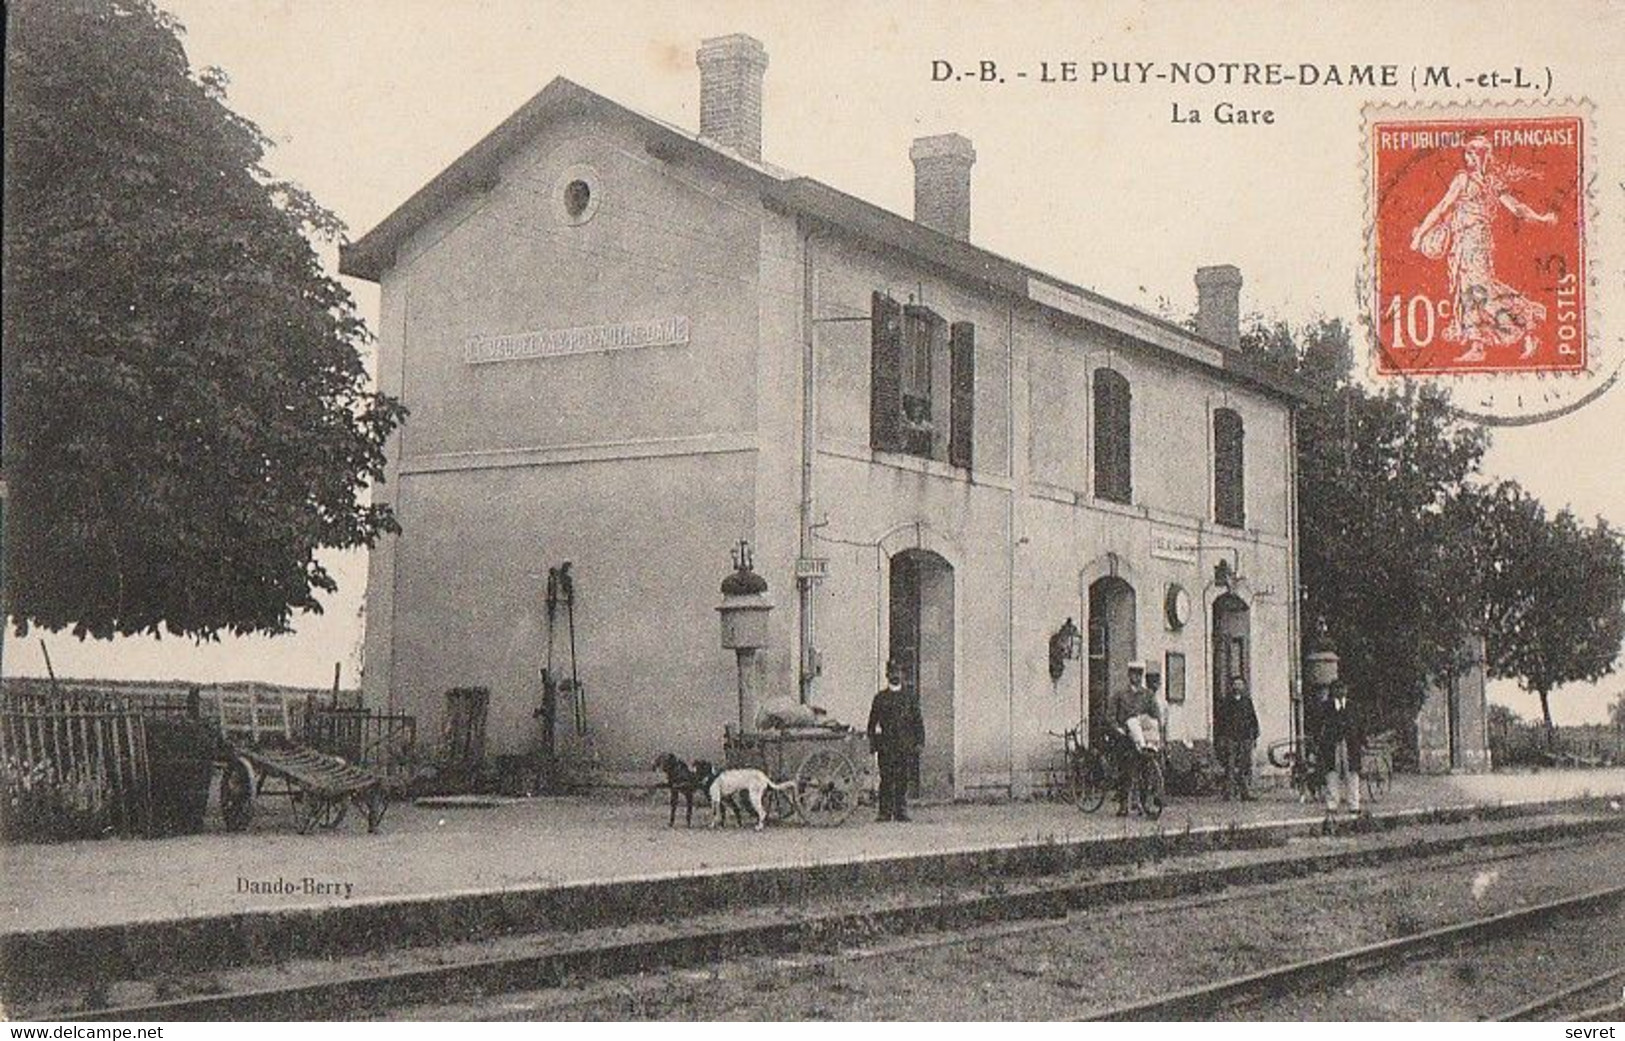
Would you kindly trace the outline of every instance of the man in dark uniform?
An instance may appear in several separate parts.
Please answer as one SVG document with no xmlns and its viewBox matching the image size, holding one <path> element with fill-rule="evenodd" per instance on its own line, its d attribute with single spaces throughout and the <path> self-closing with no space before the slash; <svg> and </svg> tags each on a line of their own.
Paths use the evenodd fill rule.
<svg viewBox="0 0 1625 1041">
<path fill-rule="evenodd" d="M 879 691 L 873 700 L 867 728 L 871 749 L 879 758 L 879 796 L 878 821 L 909 821 L 906 806 L 907 786 L 914 775 L 919 752 L 924 740 L 923 721 L 917 699 L 903 689 L 901 665 L 893 661 L 886 666 L 887 687 Z"/>
<path fill-rule="evenodd" d="M 1248 691 L 1245 679 L 1237 675 L 1231 679 L 1228 693 L 1218 702 L 1215 721 L 1215 743 L 1223 773 L 1222 798 L 1227 801 L 1235 797 L 1247 802 L 1253 799 L 1250 790 L 1253 750 L 1260 733 L 1256 710 Z"/>
</svg>

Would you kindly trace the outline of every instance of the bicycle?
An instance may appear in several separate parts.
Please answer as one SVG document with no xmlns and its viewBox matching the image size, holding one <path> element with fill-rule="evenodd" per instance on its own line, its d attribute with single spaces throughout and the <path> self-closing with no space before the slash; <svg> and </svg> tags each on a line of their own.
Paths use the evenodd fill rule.
<svg viewBox="0 0 1625 1041">
<path fill-rule="evenodd" d="M 1079 728 L 1071 728 L 1063 733 L 1049 732 L 1053 736 L 1063 739 L 1064 759 L 1059 784 L 1052 784 L 1052 794 L 1086 812 L 1093 813 L 1103 805 L 1112 779 L 1107 760 L 1100 752 L 1090 748 L 1082 739 Z"/>
<path fill-rule="evenodd" d="M 1267 748 L 1267 758 L 1271 765 L 1279 769 L 1287 770 L 1291 788 L 1298 796 L 1300 803 L 1314 802 L 1318 804 L 1324 797 L 1324 776 L 1307 742 L 1300 739 L 1288 739 L 1275 742 Z"/>
<path fill-rule="evenodd" d="M 1152 730 L 1146 734 L 1146 745 L 1133 751 L 1135 761 L 1132 767 L 1134 775 L 1129 782 L 1129 793 L 1134 804 L 1147 819 L 1154 820 L 1159 818 L 1166 806 L 1166 775 L 1163 761 L 1165 753 L 1158 731 Z M 1105 756 L 1114 764 L 1119 764 L 1127 757 L 1125 745 L 1132 742 L 1125 730 L 1114 727 L 1104 732 L 1116 747 L 1107 749 Z M 1100 799 L 1104 801 L 1105 789 L 1102 785 Z M 1117 769 L 1111 769 L 1109 775 L 1117 775 Z"/>
<path fill-rule="evenodd" d="M 1142 814 L 1151 821 L 1160 817 L 1166 805 L 1166 787 L 1162 745 L 1148 736 L 1148 745 L 1137 750 L 1137 771 L 1130 790 Z"/>
</svg>

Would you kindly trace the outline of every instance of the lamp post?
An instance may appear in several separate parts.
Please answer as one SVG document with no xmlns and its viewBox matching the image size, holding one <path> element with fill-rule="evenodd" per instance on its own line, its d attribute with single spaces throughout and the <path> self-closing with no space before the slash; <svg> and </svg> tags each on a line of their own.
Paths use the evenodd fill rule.
<svg viewBox="0 0 1625 1041">
<path fill-rule="evenodd" d="M 737 664 L 739 727 L 747 730 L 754 709 L 760 703 L 763 684 L 763 663 L 759 652 L 767 645 L 768 615 L 773 606 L 767 597 L 768 583 L 753 570 L 749 544 L 742 539 L 732 554 L 735 570 L 721 582 L 722 604 L 717 608 L 720 618 L 722 647 L 735 651 Z"/>
<path fill-rule="evenodd" d="M 1340 659 L 1330 638 L 1323 631 L 1316 639 L 1313 650 L 1306 656 L 1307 678 L 1310 685 L 1317 688 L 1327 688 L 1338 679 Z"/>
</svg>

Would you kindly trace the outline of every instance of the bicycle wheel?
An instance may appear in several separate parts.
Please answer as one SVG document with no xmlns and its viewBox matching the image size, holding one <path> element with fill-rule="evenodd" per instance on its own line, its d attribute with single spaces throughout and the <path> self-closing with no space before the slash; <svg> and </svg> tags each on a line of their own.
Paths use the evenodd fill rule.
<svg viewBox="0 0 1625 1041">
<path fill-rule="evenodd" d="M 1302 757 L 1298 742 L 1290 739 L 1274 742 L 1268 746 L 1266 753 L 1267 759 L 1270 765 L 1278 769 L 1291 770 Z"/>
<path fill-rule="evenodd" d="M 1165 806 L 1165 784 L 1162 765 L 1156 756 L 1143 756 L 1138 774 L 1136 788 L 1136 796 L 1142 812 L 1147 819 L 1154 820 L 1159 818 Z"/>
<path fill-rule="evenodd" d="M 1049 802 L 1070 804 L 1075 802 L 1078 797 L 1082 781 L 1077 762 L 1068 761 L 1051 770 L 1046 795 Z"/>
<path fill-rule="evenodd" d="M 1091 754 L 1083 758 L 1078 764 L 1076 805 L 1083 812 L 1092 813 L 1100 809 L 1105 801 L 1109 784 L 1108 773 L 1103 759 L 1096 755 Z"/>
</svg>

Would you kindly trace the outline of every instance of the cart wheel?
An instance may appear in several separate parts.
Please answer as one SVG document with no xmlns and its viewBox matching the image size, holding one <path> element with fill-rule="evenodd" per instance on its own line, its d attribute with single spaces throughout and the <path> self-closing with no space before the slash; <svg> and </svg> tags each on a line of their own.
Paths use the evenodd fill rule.
<svg viewBox="0 0 1625 1041">
<path fill-rule="evenodd" d="M 831 827 L 843 823 L 856 809 L 859 795 L 857 771 L 851 760 L 844 755 L 820 749 L 803 760 L 795 779 L 796 793 L 795 810 L 804 822 L 815 827 Z"/>
<path fill-rule="evenodd" d="M 376 833 L 380 828 L 388 807 L 388 796 L 382 787 L 378 786 L 369 790 L 365 797 L 365 804 L 367 827 L 369 833 Z"/>
<path fill-rule="evenodd" d="M 764 796 L 768 819 L 774 822 L 782 822 L 787 821 L 796 815 L 796 800 L 793 793 L 780 790 L 769 789 Z"/>
<path fill-rule="evenodd" d="M 325 829 L 335 829 L 346 819 L 349 804 L 349 800 L 341 796 L 323 800 L 323 810 L 322 815 L 318 822 L 319 826 Z"/>
<path fill-rule="evenodd" d="M 220 800 L 222 815 L 226 829 L 233 832 L 243 831 L 248 827 L 253 815 L 254 783 L 251 770 L 243 760 L 233 757 L 227 759 L 223 767 L 220 783 Z"/>
<path fill-rule="evenodd" d="M 347 808 L 347 801 L 341 798 L 335 799 L 310 792 L 296 791 L 291 797 L 296 817 L 296 826 L 299 834 L 307 834 L 318 828 L 333 828 L 342 820 Z"/>
</svg>

